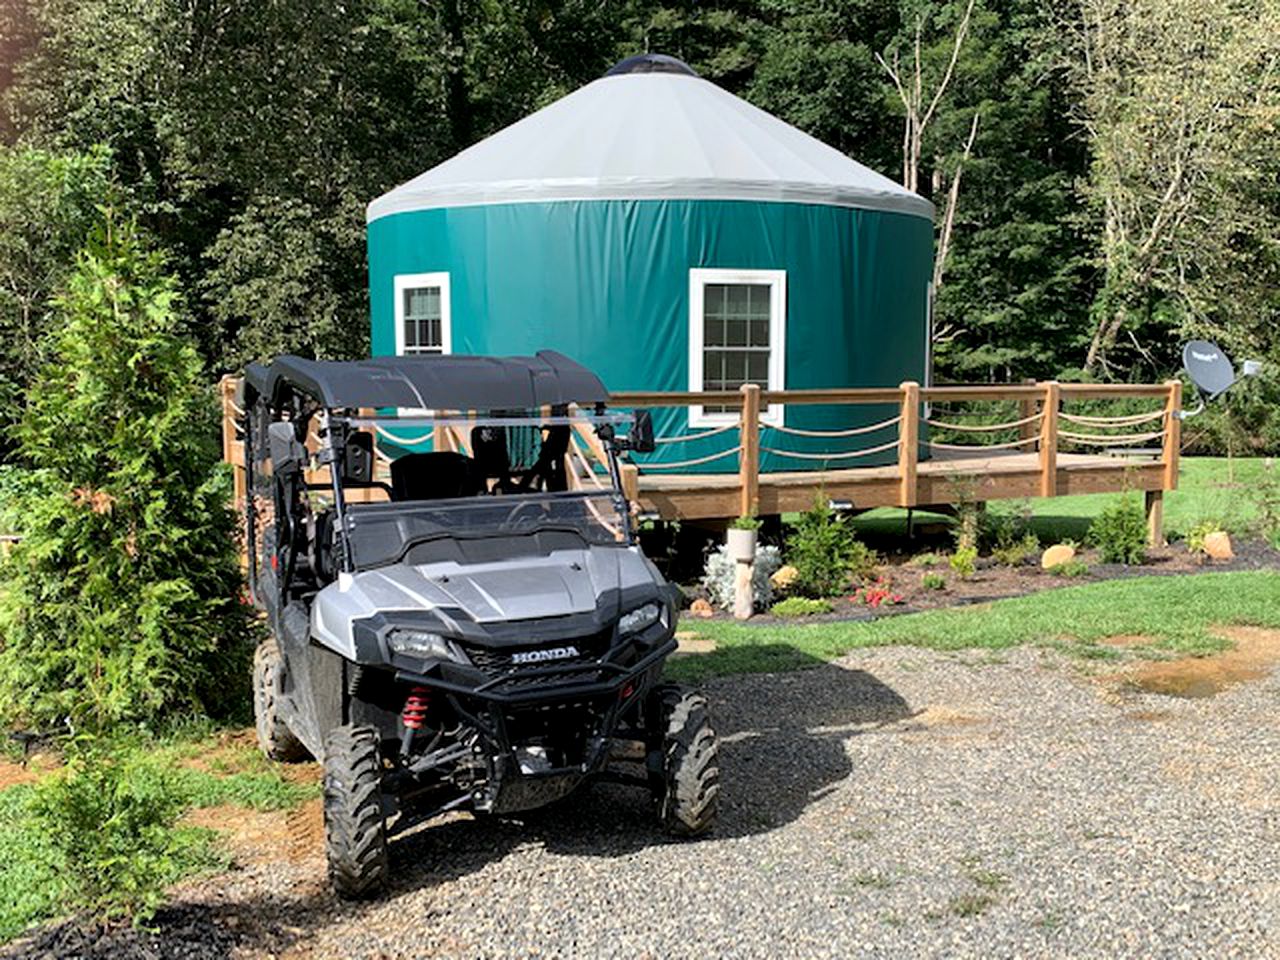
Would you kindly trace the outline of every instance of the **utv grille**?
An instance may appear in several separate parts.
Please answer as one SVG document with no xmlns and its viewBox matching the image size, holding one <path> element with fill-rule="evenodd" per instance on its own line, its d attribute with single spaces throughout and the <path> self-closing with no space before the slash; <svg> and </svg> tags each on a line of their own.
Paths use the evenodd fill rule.
<svg viewBox="0 0 1280 960">
<path fill-rule="evenodd" d="M 598 672 L 589 666 L 606 653 L 609 647 L 612 631 L 606 630 L 586 637 L 563 638 L 530 645 L 495 647 L 465 644 L 464 649 L 471 662 L 489 677 L 509 676 L 509 683 L 534 685 L 591 682 L 598 679 Z M 577 652 L 576 656 L 558 657 L 545 661 L 521 663 L 516 655 L 536 651 L 561 649 L 572 646 Z M 547 667 L 560 668 L 553 675 L 545 672 Z M 582 670 L 563 670 L 578 664 L 583 666 Z"/>
</svg>

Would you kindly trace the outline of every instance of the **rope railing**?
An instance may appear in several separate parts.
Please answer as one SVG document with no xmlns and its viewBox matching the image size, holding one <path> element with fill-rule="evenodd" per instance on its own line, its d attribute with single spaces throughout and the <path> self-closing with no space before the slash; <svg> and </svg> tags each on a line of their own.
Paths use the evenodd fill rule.
<svg viewBox="0 0 1280 960">
<path fill-rule="evenodd" d="M 804 437 L 827 438 L 838 438 L 868 434 L 900 424 L 903 417 L 900 415 L 871 425 L 843 430 L 817 430 L 789 427 L 781 424 L 763 425 L 780 433 Z"/>
<path fill-rule="evenodd" d="M 1017 428 L 1029 424 L 1041 421 L 1044 415 L 1043 411 L 1018 420 L 995 424 L 959 424 L 941 421 L 930 418 L 922 418 L 923 421 L 933 427 L 961 432 L 993 432 Z"/>
<path fill-rule="evenodd" d="M 1164 418 L 1167 412 L 1163 409 L 1154 412 L 1112 417 L 1059 413 L 1059 419 L 1084 426 L 1098 426 L 1102 427 L 1111 426 L 1119 427 L 1126 426 L 1136 426 L 1140 424 Z"/>
<path fill-rule="evenodd" d="M 1110 436 L 1091 434 L 1080 434 L 1060 430 L 1057 436 L 1072 442 L 1102 446 L 1115 446 L 1130 445 L 1148 441 L 1165 436 L 1163 430 L 1133 435 L 1114 435 Z"/>
<path fill-rule="evenodd" d="M 738 444 L 734 447 L 702 457 L 682 461 L 660 462 L 636 462 L 642 470 L 669 470 L 695 466 L 714 461 L 732 455 L 736 455 L 742 452 L 742 445 Z"/>
<path fill-rule="evenodd" d="M 670 437 L 656 438 L 655 443 L 659 445 L 675 444 L 698 440 L 718 435 L 730 431 L 736 431 L 740 429 L 739 424 L 735 422 L 725 424 L 719 427 L 682 435 Z"/>
<path fill-rule="evenodd" d="M 1026 437 L 1018 440 L 1000 443 L 986 444 L 952 444 L 936 441 L 927 441 L 925 445 L 932 449 L 981 453 L 986 451 L 1006 449 L 1013 449 L 1038 442 L 1039 437 Z"/>
<path fill-rule="evenodd" d="M 899 447 L 899 441 L 896 439 L 887 443 L 861 450 L 838 453 L 812 453 L 784 450 L 765 446 L 761 446 L 761 451 L 775 455 L 805 460 L 820 460 L 849 459 L 867 456 Z"/>
</svg>

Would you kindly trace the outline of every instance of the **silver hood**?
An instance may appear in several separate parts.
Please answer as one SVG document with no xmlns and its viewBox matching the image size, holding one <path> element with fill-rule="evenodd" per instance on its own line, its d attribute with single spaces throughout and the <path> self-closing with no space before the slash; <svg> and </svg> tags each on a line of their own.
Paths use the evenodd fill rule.
<svg viewBox="0 0 1280 960">
<path fill-rule="evenodd" d="M 607 595 L 616 606 L 623 593 L 663 581 L 638 548 L 594 546 L 581 549 L 555 551 L 547 555 L 487 563 L 465 564 L 449 561 L 414 566 L 402 563 L 342 577 L 319 592 L 312 606 L 312 637 L 350 659 L 356 659 L 351 622 L 381 614 L 393 619 L 396 611 L 442 610 L 446 620 L 456 611 L 477 623 L 531 620 L 592 612 Z M 622 610 L 608 611 L 616 617 Z"/>
</svg>

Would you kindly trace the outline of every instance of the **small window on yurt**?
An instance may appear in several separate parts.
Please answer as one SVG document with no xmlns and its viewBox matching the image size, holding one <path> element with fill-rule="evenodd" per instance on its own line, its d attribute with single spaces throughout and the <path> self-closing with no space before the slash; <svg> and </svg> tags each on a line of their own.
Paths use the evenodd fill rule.
<svg viewBox="0 0 1280 960">
<path fill-rule="evenodd" d="M 754 383 L 766 390 L 784 390 L 785 304 L 785 271 L 753 270 L 695 269 L 690 271 L 690 388 L 691 392 L 737 390 L 746 383 Z M 704 405 L 690 407 L 690 426 L 713 425 L 738 420 L 736 408 L 719 405 Z M 761 419 L 767 423 L 781 423 L 781 406 L 762 406 Z"/>
<path fill-rule="evenodd" d="M 448 272 L 400 276 L 395 277 L 396 334 L 396 353 L 400 355 L 447 354 L 451 352 L 451 322 Z"/>
</svg>

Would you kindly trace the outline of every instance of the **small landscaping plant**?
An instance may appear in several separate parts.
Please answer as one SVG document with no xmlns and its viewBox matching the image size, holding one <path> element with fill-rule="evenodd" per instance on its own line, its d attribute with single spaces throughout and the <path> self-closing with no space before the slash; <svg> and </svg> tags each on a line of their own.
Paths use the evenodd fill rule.
<svg viewBox="0 0 1280 960">
<path fill-rule="evenodd" d="M 951 570 L 957 575 L 963 579 L 971 578 L 976 572 L 976 563 L 978 555 L 977 546 L 958 546 L 950 558 L 949 563 Z"/>
<path fill-rule="evenodd" d="M 913 557 L 910 562 L 911 565 L 920 567 L 929 568 L 936 566 L 944 561 L 944 557 L 936 552 L 926 552 Z"/>
<path fill-rule="evenodd" d="M 1280 468 L 1272 458 L 1267 458 L 1264 462 L 1261 476 L 1253 489 L 1253 500 L 1257 511 L 1259 531 L 1263 537 L 1273 548 L 1280 550 Z"/>
<path fill-rule="evenodd" d="M 721 544 L 707 559 L 701 584 L 712 604 L 721 609 L 727 610 L 732 609 L 734 602 L 736 561 L 729 555 L 727 545 Z M 753 568 L 752 586 L 755 608 L 760 609 L 768 608 L 774 595 L 771 577 L 782 565 L 780 552 L 777 547 L 766 545 L 757 548 Z"/>
<path fill-rule="evenodd" d="M 1040 548 L 1039 538 L 1029 529 L 1030 517 L 1030 509 L 1024 509 L 1023 513 L 1017 515 L 1011 514 L 1002 515 L 992 520 L 990 526 L 991 555 L 999 565 L 1012 567 L 1019 566 L 1039 552 Z"/>
<path fill-rule="evenodd" d="M 1205 541 L 1212 534 L 1223 532 L 1222 526 L 1214 521 L 1206 520 L 1196 524 L 1187 532 L 1186 541 L 1188 549 L 1191 553 L 1201 557 L 1207 556 Z"/>
<path fill-rule="evenodd" d="M 730 524 L 730 528 L 735 529 L 753 531 L 758 531 L 761 526 L 761 522 L 759 518 L 751 515 L 745 515 L 735 518 Z"/>
<path fill-rule="evenodd" d="M 1098 548 L 1103 562 L 1136 565 L 1145 562 L 1147 546 L 1147 529 L 1143 508 L 1132 495 L 1126 494 L 1120 500 L 1104 509 L 1089 527 L 1089 541 Z"/>
<path fill-rule="evenodd" d="M 31 807 L 35 827 L 49 836 L 63 886 L 66 905 L 81 907 L 100 917 L 126 917 L 146 921 L 164 901 L 166 887 L 194 869 L 218 864 L 208 831 L 176 825 L 187 802 L 175 771 L 148 751 L 113 747 L 90 739 L 75 744 L 68 753 L 68 765 L 36 786 Z"/>
<path fill-rule="evenodd" d="M 790 597 L 774 604 L 770 612 L 776 616 L 785 617 L 800 617 L 828 613 L 833 610 L 833 606 L 828 600 L 803 597 Z"/>
<path fill-rule="evenodd" d="M 1077 557 L 1072 559 L 1048 568 L 1047 572 L 1052 575 L 1067 578 L 1076 578 L 1084 576 L 1088 573 L 1088 567 L 1086 563 Z"/>
<path fill-rule="evenodd" d="M 853 602 L 876 608 L 885 605 L 897 605 L 904 602 L 903 596 L 893 591 L 890 582 L 883 578 L 878 578 L 871 583 L 858 588 L 850 598 Z"/>
<path fill-rule="evenodd" d="M 945 589 L 946 585 L 945 577 L 940 574 L 931 572 L 926 574 L 922 577 L 921 584 L 924 589 L 935 591 L 940 591 Z"/>
<path fill-rule="evenodd" d="M 789 563 L 797 569 L 794 592 L 811 597 L 827 597 L 841 594 L 853 580 L 864 580 L 874 573 L 879 560 L 875 552 L 856 539 L 851 527 L 843 517 L 835 513 L 821 494 L 814 507 L 800 515 L 787 544 Z"/>
</svg>

